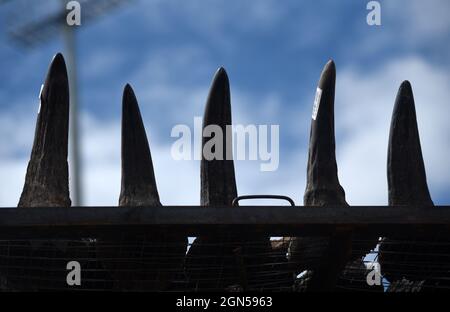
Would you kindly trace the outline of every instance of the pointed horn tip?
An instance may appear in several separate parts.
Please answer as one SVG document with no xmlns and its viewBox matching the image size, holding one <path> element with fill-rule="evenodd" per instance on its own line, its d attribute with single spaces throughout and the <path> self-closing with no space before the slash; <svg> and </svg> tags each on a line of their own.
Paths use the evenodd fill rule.
<svg viewBox="0 0 450 312">
<path fill-rule="evenodd" d="M 219 67 L 215 73 L 212 82 L 212 89 L 214 89 L 220 86 L 223 87 L 228 87 L 229 85 L 229 79 L 226 71 L 224 67 Z"/>
<path fill-rule="evenodd" d="M 60 52 L 59 52 L 55 54 L 53 58 L 55 60 L 60 60 L 64 61 L 64 57 L 62 53 Z"/>
<path fill-rule="evenodd" d="M 124 88 L 124 93 L 134 93 L 132 86 L 128 83 L 127 83 Z"/>
<path fill-rule="evenodd" d="M 331 58 L 325 65 L 322 70 L 319 80 L 318 85 L 318 87 L 322 89 L 327 88 L 334 85 L 336 77 L 336 67 L 334 62 Z"/>
<path fill-rule="evenodd" d="M 221 66 L 217 69 L 217 73 L 223 74 L 227 74 L 225 68 L 222 66 Z"/>
<path fill-rule="evenodd" d="M 129 83 L 127 83 L 124 88 L 123 93 L 123 105 L 129 105 L 137 102 L 137 100 L 133 89 Z"/>
<path fill-rule="evenodd" d="M 66 69 L 66 65 L 65 60 L 62 54 L 63 53 L 57 53 L 53 58 L 51 62 L 51 68 L 54 69 Z"/>
<path fill-rule="evenodd" d="M 228 80 L 228 75 L 224 67 L 222 66 L 218 68 L 215 74 L 215 78 L 217 79 L 218 78 L 223 78 Z"/>
<path fill-rule="evenodd" d="M 401 84 L 399 88 L 400 91 L 412 91 L 412 87 L 410 82 L 408 80 L 404 80 Z"/>
<path fill-rule="evenodd" d="M 330 71 L 334 73 L 336 72 L 336 67 L 335 63 L 333 59 L 330 59 L 325 65 L 323 71 L 323 73 L 330 72 Z"/>
<path fill-rule="evenodd" d="M 410 106 L 414 107 L 414 98 L 411 84 L 408 80 L 404 80 L 401 84 L 398 90 L 396 99 L 395 103 L 395 107 L 394 110 L 400 109 L 400 107 Z"/>
<path fill-rule="evenodd" d="M 53 57 L 53 58 L 50 64 L 47 74 L 47 80 L 45 81 L 49 82 L 50 80 L 49 79 L 56 81 L 67 83 L 68 79 L 68 76 L 66 64 L 63 56 L 60 52 Z"/>
</svg>

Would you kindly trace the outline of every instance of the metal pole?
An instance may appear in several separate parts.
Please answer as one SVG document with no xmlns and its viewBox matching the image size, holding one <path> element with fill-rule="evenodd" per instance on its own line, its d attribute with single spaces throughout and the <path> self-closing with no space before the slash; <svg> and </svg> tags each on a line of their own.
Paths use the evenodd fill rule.
<svg viewBox="0 0 450 312">
<path fill-rule="evenodd" d="M 62 30 L 65 47 L 65 57 L 67 65 L 69 82 L 70 100 L 69 142 L 69 166 L 70 188 L 72 203 L 73 206 L 81 206 L 83 202 L 81 180 L 80 149 L 78 127 L 78 93 L 77 78 L 76 55 L 75 28 L 79 26 L 68 26 L 64 17 L 63 21 Z M 66 1 L 62 0 L 63 8 L 64 12 L 66 12 Z"/>
</svg>

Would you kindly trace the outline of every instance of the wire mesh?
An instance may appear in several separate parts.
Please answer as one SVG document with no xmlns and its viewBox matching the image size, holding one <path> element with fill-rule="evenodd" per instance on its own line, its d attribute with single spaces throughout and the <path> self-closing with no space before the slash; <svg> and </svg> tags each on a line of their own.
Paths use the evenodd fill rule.
<svg viewBox="0 0 450 312">
<path fill-rule="evenodd" d="M 307 291 L 309 282 L 314 276 L 314 267 L 290 260 L 289 247 L 292 242 L 291 238 L 272 239 L 259 236 L 233 237 L 200 237 L 195 240 L 184 237 L 136 235 L 123 235 L 113 237 L 81 238 L 77 240 L 58 239 L 0 240 L 0 291 L 44 291 L 48 290 L 97 291 L 107 290 L 122 291 L 278 291 L 302 292 Z M 366 245 L 373 243 L 373 239 L 353 241 L 352 257 L 338 276 L 335 291 L 397 292 L 450 291 L 450 241 L 433 239 L 425 240 L 380 238 L 369 253 Z M 68 273 L 67 262 L 77 261 L 81 268 L 81 286 L 69 286 L 66 280 Z M 305 246 L 310 249 L 304 262 L 311 264 L 323 260 L 323 241 L 318 240 L 317 245 Z"/>
</svg>

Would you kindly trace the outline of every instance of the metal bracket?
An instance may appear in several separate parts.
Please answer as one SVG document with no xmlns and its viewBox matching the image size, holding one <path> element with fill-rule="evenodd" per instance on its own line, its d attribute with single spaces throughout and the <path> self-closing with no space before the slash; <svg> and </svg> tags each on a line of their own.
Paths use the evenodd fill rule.
<svg viewBox="0 0 450 312">
<path fill-rule="evenodd" d="M 254 199 L 275 199 L 284 200 L 289 202 L 291 206 L 295 206 L 295 204 L 293 200 L 290 197 L 281 195 L 246 195 L 242 196 L 239 196 L 233 199 L 232 204 L 234 207 L 238 206 L 238 202 L 241 200 Z"/>
</svg>

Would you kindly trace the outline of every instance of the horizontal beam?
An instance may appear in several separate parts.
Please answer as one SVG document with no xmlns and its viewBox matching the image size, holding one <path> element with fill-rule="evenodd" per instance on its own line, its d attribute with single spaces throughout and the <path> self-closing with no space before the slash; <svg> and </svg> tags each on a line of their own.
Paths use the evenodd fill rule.
<svg viewBox="0 0 450 312">
<path fill-rule="evenodd" d="M 100 207 L 42 208 L 0 208 L 0 239 L 25 237 L 30 238 L 58 235 L 79 235 L 84 236 L 110 233 L 163 231 L 181 233 L 194 236 L 206 233 L 222 233 L 226 231 L 259 232 L 274 236 L 309 234 L 314 235 L 330 234 L 337 229 L 351 229 L 357 232 L 370 232 L 381 236 L 392 233 L 399 234 L 409 234 L 413 231 L 418 231 L 428 235 L 450 234 L 450 206 L 421 207 L 369 206 L 360 206 L 346 207 L 342 206 L 328 207 L 250 206 L 230 207 L 167 206 L 163 207 Z"/>
</svg>

